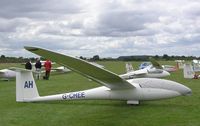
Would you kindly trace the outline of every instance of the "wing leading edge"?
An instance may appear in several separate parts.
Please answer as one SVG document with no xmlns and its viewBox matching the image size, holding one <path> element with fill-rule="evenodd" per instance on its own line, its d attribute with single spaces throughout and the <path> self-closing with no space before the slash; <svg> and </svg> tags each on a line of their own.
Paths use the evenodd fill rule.
<svg viewBox="0 0 200 126">
<path fill-rule="evenodd" d="M 73 71 L 74 71 L 101 84 L 111 89 L 124 89 L 135 88 L 135 87 L 125 80 L 121 78 L 116 74 L 107 70 L 100 68 L 91 64 L 86 61 L 76 58 L 58 53 L 48 50 L 36 47 L 23 47 L 27 50 L 33 53 L 38 55 L 56 62 L 57 63 L 62 65 L 65 66 Z"/>
</svg>

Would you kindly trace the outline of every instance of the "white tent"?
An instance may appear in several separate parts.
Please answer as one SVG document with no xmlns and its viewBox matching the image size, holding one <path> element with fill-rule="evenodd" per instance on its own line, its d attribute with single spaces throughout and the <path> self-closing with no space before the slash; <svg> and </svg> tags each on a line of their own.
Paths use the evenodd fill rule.
<svg viewBox="0 0 200 126">
<path fill-rule="evenodd" d="M 183 69 L 184 74 L 184 78 L 189 78 L 190 79 L 194 78 L 195 73 L 193 69 L 191 64 L 184 64 L 184 71 Z"/>
<path fill-rule="evenodd" d="M 183 60 L 175 60 L 175 61 L 177 65 L 178 70 L 179 69 L 183 69 L 185 61 Z"/>
<path fill-rule="evenodd" d="M 199 60 L 195 60 L 195 58 L 192 62 L 193 70 L 196 72 L 200 71 L 200 61 Z"/>
</svg>

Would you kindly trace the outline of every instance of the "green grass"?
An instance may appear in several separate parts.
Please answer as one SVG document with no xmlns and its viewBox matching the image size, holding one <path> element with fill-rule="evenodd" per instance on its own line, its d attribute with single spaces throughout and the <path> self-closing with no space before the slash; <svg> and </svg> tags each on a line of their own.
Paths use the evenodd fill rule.
<svg viewBox="0 0 200 126">
<path fill-rule="evenodd" d="M 0 81 L 0 126 L 42 126 L 46 125 L 51 126 L 94 126 L 115 126 L 113 125 L 122 126 L 190 126 L 200 126 L 200 80 L 188 80 L 183 78 L 182 70 L 176 72 L 171 74 L 171 76 L 166 78 L 172 80 L 182 83 L 189 87 L 193 90 L 192 96 L 182 97 L 184 96 L 171 99 L 158 101 L 144 101 L 138 106 L 133 106 L 127 105 L 125 101 L 110 101 L 104 100 L 62 101 L 43 102 L 35 103 L 17 103 L 15 100 L 15 81 Z M 36 81 L 40 95 L 48 95 L 58 93 L 62 93 L 72 91 L 82 90 L 95 87 L 100 86 L 100 85 L 81 76 L 75 73 L 71 72 L 71 73 L 59 75 L 52 75 L 49 81 L 43 80 Z M 126 72 L 124 66 L 125 66 L 124 62 L 98 62 L 103 65 L 108 69 L 118 74 Z M 5 68 L 11 66 L 21 66 L 17 64 L 0 64 L 0 68 Z M 138 68 L 138 64 L 141 62 L 132 62 L 135 69 Z M 172 62 L 160 62 L 166 64 L 175 64 Z"/>
</svg>

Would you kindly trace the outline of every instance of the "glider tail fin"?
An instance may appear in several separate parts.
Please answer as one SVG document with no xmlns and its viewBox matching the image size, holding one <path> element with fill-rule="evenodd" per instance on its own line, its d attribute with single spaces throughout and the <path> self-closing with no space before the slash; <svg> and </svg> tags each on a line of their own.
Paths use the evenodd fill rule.
<svg viewBox="0 0 200 126">
<path fill-rule="evenodd" d="M 134 71 L 133 67 L 131 63 L 126 63 L 126 67 L 125 65 L 126 69 L 127 74 L 128 73 Z"/>
<path fill-rule="evenodd" d="M 28 102 L 32 101 L 33 98 L 41 97 L 39 95 L 35 81 L 33 77 L 32 71 L 30 70 L 23 69 L 19 68 L 11 68 L 11 69 L 16 71 L 16 101 L 19 102 Z"/>
<path fill-rule="evenodd" d="M 192 68 L 191 64 L 185 64 L 184 67 L 184 71 L 183 69 L 184 74 L 184 78 L 194 78 L 195 73 L 193 69 Z"/>
<path fill-rule="evenodd" d="M 164 69 L 162 67 L 154 58 L 150 57 L 149 59 L 153 66 L 154 67 L 158 69 Z"/>
</svg>

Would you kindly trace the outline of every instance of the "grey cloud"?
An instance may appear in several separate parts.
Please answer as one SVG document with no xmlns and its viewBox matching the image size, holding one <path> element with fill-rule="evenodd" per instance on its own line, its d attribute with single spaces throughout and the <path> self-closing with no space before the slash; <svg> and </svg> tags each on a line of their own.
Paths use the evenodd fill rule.
<svg viewBox="0 0 200 126">
<path fill-rule="evenodd" d="M 199 24 L 200 20 L 199 15 L 199 1 L 178 0 L 176 1 L 171 0 L 167 1 L 146 0 L 108 1 L 104 1 L 96 0 L 92 1 L 86 0 L 85 1 L 79 0 L 71 1 L 73 0 L 41 0 L 16 0 L 0 1 L 1 12 L 0 10 L 0 49 L 4 49 L 3 53 L 8 54 L 22 54 L 25 52 L 20 53 L 24 45 L 37 46 L 75 55 L 93 56 L 95 54 L 99 54 L 102 56 L 113 56 L 139 54 L 160 54 L 164 53 L 185 55 L 186 53 L 183 48 L 190 48 L 190 54 L 196 55 L 200 55 L 197 46 L 199 46 L 200 36 Z"/>
<path fill-rule="evenodd" d="M 126 36 L 140 34 L 148 34 L 143 32 L 145 32 L 145 28 L 144 24 L 147 23 L 154 22 L 158 20 L 158 16 L 156 13 L 149 11 L 131 11 L 133 10 L 128 11 L 120 10 L 114 11 L 110 10 L 110 11 L 100 14 L 98 18 L 97 24 L 94 30 L 89 28 L 85 30 L 85 34 L 88 35 L 113 36 Z"/>
<path fill-rule="evenodd" d="M 185 17 L 190 18 L 194 18 L 192 19 L 197 18 L 198 18 L 200 14 L 200 7 L 199 9 L 200 4 L 199 1 L 194 1 L 189 4 L 185 5 L 185 7 L 183 7 L 183 13 Z"/>
<path fill-rule="evenodd" d="M 198 34 L 190 36 L 192 37 L 188 37 L 184 36 L 186 37 L 180 37 L 182 38 L 178 39 L 176 45 L 183 45 L 187 46 L 190 45 L 199 44 L 200 40 L 200 33 Z"/>
<path fill-rule="evenodd" d="M 18 0 L 8 0 L 4 1 L 0 1 L 0 5 L 1 9 L 0 13 L 1 17 L 6 18 L 17 18 L 21 17 L 38 18 L 58 18 L 58 16 L 62 16 L 63 14 L 80 13 L 82 10 L 82 6 L 79 5 L 80 0 L 69 1 L 61 0 L 58 1 L 56 0 Z"/>
<path fill-rule="evenodd" d="M 17 18 L 6 20 L 8 19 L 0 18 L 0 32 L 15 32 L 16 28 L 19 27 L 23 26 L 29 23 L 30 20 L 27 18 Z"/>
</svg>

